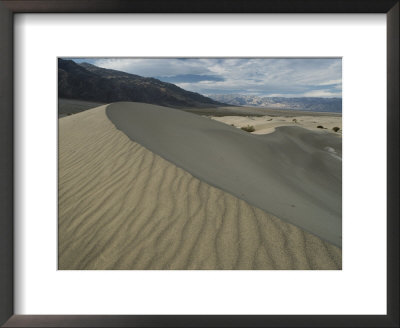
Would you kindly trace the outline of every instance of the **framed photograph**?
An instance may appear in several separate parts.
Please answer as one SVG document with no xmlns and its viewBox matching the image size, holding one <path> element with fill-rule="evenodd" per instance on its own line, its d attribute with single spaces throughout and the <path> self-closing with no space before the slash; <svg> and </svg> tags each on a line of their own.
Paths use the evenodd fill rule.
<svg viewBox="0 0 400 328">
<path fill-rule="evenodd" d="M 399 45 L 399 1 L 321 1 L 207 2 L 188 4 L 181 1 L 4 1 L 0 1 L 1 123 L 1 221 L 0 322 L 4 327 L 99 326 L 240 326 L 293 327 L 354 326 L 397 327 L 399 323 L 398 263 Z"/>
</svg>

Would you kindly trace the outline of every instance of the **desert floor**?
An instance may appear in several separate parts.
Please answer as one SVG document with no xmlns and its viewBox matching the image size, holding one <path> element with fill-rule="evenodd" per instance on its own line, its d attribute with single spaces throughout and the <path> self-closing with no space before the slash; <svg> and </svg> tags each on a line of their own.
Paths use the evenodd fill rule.
<svg viewBox="0 0 400 328">
<path fill-rule="evenodd" d="M 342 116 L 315 115 L 313 116 L 309 115 L 305 116 L 300 114 L 301 115 L 285 116 L 272 116 L 268 115 L 262 116 L 221 116 L 223 117 L 211 116 L 212 120 L 213 119 L 238 128 L 245 127 L 249 125 L 255 128 L 254 134 L 267 134 L 275 131 L 275 127 L 286 126 L 295 126 L 300 127 L 314 131 L 321 131 L 326 130 L 331 133 L 342 135 Z M 340 129 L 336 132 L 332 130 L 332 129 L 337 126 Z M 318 128 L 319 126 L 323 128 Z"/>
</svg>

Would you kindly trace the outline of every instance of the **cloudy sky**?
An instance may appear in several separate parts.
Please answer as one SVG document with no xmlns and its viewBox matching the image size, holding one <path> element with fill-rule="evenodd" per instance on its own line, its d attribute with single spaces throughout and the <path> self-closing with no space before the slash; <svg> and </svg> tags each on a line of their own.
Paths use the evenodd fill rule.
<svg viewBox="0 0 400 328">
<path fill-rule="evenodd" d="M 153 77 L 163 81 L 173 83 L 185 89 L 207 95 L 214 94 L 240 94 L 262 96 L 307 97 L 342 97 L 342 64 L 340 58 L 308 58 L 297 59 L 281 58 L 233 58 L 229 59 L 211 58 L 193 59 L 195 58 L 153 59 L 109 58 L 72 59 L 77 62 L 88 62 L 100 67 L 113 69 L 148 77 Z"/>
</svg>

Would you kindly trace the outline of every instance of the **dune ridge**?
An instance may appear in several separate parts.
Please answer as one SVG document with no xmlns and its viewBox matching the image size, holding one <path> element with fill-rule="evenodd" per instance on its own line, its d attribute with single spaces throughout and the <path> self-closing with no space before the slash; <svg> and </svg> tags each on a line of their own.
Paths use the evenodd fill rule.
<svg viewBox="0 0 400 328">
<path fill-rule="evenodd" d="M 253 135 L 244 131 L 210 119 L 175 109 L 147 104 L 122 102 L 110 104 L 106 110 L 107 115 L 114 125 L 128 136 L 131 140 L 140 144 L 203 181 L 227 192 L 286 221 L 306 230 L 341 248 L 341 180 L 341 138 L 330 133 L 312 131 L 299 127 L 277 127 L 275 132 L 267 135 Z"/>
<path fill-rule="evenodd" d="M 64 118 L 59 120 L 59 178 L 58 269 L 244 269 L 341 269 L 342 256 L 341 249 L 291 224 L 285 222 L 233 196 L 202 181 L 131 140 L 111 123 L 106 116 L 106 105 Z"/>
</svg>

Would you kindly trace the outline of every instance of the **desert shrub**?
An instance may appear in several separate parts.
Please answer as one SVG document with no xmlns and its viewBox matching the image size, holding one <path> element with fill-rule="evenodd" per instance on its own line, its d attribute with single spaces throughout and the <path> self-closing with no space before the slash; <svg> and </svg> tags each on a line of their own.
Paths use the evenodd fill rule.
<svg viewBox="0 0 400 328">
<path fill-rule="evenodd" d="M 341 129 L 338 127 L 334 127 L 331 129 L 335 132 L 337 132 Z"/>
<path fill-rule="evenodd" d="M 295 119 L 291 120 L 295 123 L 297 123 L 297 119 L 293 118 Z"/>
<path fill-rule="evenodd" d="M 254 126 L 246 125 L 248 126 L 242 127 L 240 128 L 243 130 L 249 132 L 254 132 L 255 130 Z"/>
<path fill-rule="evenodd" d="M 323 129 L 324 127 L 320 125 L 318 125 L 317 128 Z"/>
</svg>

